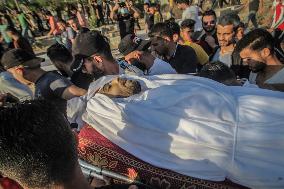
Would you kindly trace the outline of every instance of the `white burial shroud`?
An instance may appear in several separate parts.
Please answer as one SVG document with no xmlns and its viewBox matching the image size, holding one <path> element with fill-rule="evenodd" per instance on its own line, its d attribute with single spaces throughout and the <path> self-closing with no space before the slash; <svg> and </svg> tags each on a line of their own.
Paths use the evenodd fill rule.
<svg viewBox="0 0 284 189">
<path fill-rule="evenodd" d="M 90 86 L 86 111 L 83 116 L 83 120 L 92 126 L 105 137 L 125 150 L 142 160 L 156 166 L 172 170 L 185 175 L 215 181 L 221 181 L 227 178 L 239 184 L 253 188 L 284 188 L 284 93 L 255 88 L 235 87 L 229 87 L 208 79 L 184 75 L 163 75 L 145 77 L 123 76 L 139 80 L 144 91 L 139 94 L 125 99 L 112 99 L 99 93 L 93 96 L 93 92 L 116 76 L 104 77 Z"/>
</svg>

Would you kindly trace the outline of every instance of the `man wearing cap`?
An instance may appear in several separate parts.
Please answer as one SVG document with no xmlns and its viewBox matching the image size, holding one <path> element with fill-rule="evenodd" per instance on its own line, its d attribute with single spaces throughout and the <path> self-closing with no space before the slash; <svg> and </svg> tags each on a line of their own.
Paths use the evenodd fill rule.
<svg viewBox="0 0 284 189">
<path fill-rule="evenodd" d="M 99 31 L 90 31 L 88 32 L 82 33 L 76 37 L 75 42 L 72 49 L 75 59 L 73 63 L 72 68 L 73 72 L 79 71 L 84 68 L 88 73 L 92 73 L 96 79 L 106 75 L 110 75 L 125 74 L 126 70 L 133 72 L 137 75 L 136 69 L 128 70 L 131 65 L 123 64 L 115 60 L 111 52 L 110 46 L 108 41 L 106 37 L 102 35 Z M 143 56 L 147 54 L 145 54 L 140 51 L 134 51 L 137 50 L 141 50 L 149 46 L 149 42 L 143 41 L 137 38 L 133 38 L 135 45 L 128 51 L 123 50 L 124 54 L 132 52 L 126 60 L 130 60 L 137 59 L 144 67 L 148 72 L 149 75 L 166 74 L 176 73 L 168 64 L 164 63 L 162 64 L 153 57 L 151 56 Z M 122 47 L 123 45 L 119 45 Z"/>
<path fill-rule="evenodd" d="M 9 72 L 20 82 L 24 79 L 29 81 L 35 84 L 35 98 L 41 99 L 45 99 L 52 102 L 62 113 L 66 114 L 66 101 L 74 97 L 84 95 L 86 92 L 86 90 L 79 88 L 74 85 L 67 79 L 60 75 L 56 74 L 52 72 L 46 72 L 40 68 L 40 63 L 45 60 L 35 56 L 29 53 L 22 49 L 14 49 L 4 53 L 1 62 L 5 70 Z"/>
<path fill-rule="evenodd" d="M 148 50 L 151 44 L 152 43 L 148 40 L 143 40 L 133 34 L 129 34 L 122 39 L 119 45 L 119 51 L 125 56 L 125 60 L 127 61 L 141 70 L 150 75 L 164 74 L 166 73 L 173 74 L 177 72 L 172 68 L 170 64 L 158 58 L 155 58 Z"/>
</svg>

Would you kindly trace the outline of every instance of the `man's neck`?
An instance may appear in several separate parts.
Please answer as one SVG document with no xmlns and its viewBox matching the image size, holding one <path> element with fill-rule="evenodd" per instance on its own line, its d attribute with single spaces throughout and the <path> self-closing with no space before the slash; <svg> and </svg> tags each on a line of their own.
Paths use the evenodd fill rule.
<svg viewBox="0 0 284 189">
<path fill-rule="evenodd" d="M 35 70 L 31 73 L 29 75 L 27 79 L 28 80 L 34 83 L 36 83 L 40 77 L 46 73 L 47 72 L 41 69 L 36 69 L 38 70 Z"/>
<path fill-rule="evenodd" d="M 267 60 L 267 65 L 270 66 L 277 66 L 278 65 L 279 66 L 284 64 L 282 63 L 281 63 L 279 59 L 274 55 L 270 56 Z"/>
<path fill-rule="evenodd" d="M 105 65 L 106 70 L 105 71 L 107 75 L 114 75 L 119 74 L 119 66 L 116 61 L 117 60 L 112 59 L 114 60 L 105 60 L 106 66 Z"/>
<path fill-rule="evenodd" d="M 225 54 L 233 52 L 235 45 L 236 44 L 231 44 L 227 46 L 221 46 L 220 49 L 220 54 Z"/>
</svg>

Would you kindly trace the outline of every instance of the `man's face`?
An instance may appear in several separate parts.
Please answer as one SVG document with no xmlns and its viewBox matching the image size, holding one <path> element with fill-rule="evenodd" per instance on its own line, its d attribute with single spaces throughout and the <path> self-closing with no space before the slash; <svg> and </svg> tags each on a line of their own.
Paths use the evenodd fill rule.
<svg viewBox="0 0 284 189">
<path fill-rule="evenodd" d="M 150 7 L 149 10 L 150 14 L 154 15 L 155 13 L 155 8 L 154 7 Z"/>
<path fill-rule="evenodd" d="M 228 25 L 224 26 L 218 25 L 217 28 L 217 35 L 218 41 L 220 46 L 223 47 L 231 45 L 233 42 L 234 34 L 233 25 Z"/>
<path fill-rule="evenodd" d="M 75 20 L 71 19 L 72 20 L 68 20 L 68 23 L 70 26 L 74 31 L 78 31 L 79 30 L 77 22 Z"/>
<path fill-rule="evenodd" d="M 140 91 L 141 93 L 141 86 L 139 82 L 137 81 L 127 79 L 118 77 L 110 82 L 110 83 L 104 85 L 98 92 L 99 93 L 104 94 L 110 97 L 115 98 L 126 98 L 133 95 L 138 94 Z"/>
<path fill-rule="evenodd" d="M 185 10 L 186 6 L 184 3 L 177 3 L 177 5 L 178 9 L 183 10 Z"/>
<path fill-rule="evenodd" d="M 216 26 L 216 20 L 214 16 L 212 15 L 208 15 L 210 16 L 204 16 L 202 21 L 203 29 L 207 32 L 211 32 L 215 30 Z"/>
<path fill-rule="evenodd" d="M 149 6 L 148 5 L 144 5 L 144 11 L 147 13 L 149 10 Z"/>
<path fill-rule="evenodd" d="M 241 40 L 244 35 L 244 28 L 240 27 L 239 27 L 237 31 L 236 38 L 239 40 Z"/>
<path fill-rule="evenodd" d="M 169 52 L 168 41 L 165 39 L 161 37 L 154 37 L 152 38 L 151 39 L 151 49 L 157 53 L 158 55 L 163 56 L 167 56 Z"/>
<path fill-rule="evenodd" d="M 194 29 L 192 28 L 187 28 L 189 27 L 181 29 L 181 33 L 182 37 L 185 41 L 192 41 L 191 36 L 194 31 Z"/>
<path fill-rule="evenodd" d="M 240 53 L 240 56 L 244 64 L 248 65 L 252 72 L 256 73 L 262 71 L 267 66 L 266 63 L 265 59 L 262 57 L 261 52 L 262 51 L 255 51 L 248 48 L 244 48 Z"/>
</svg>

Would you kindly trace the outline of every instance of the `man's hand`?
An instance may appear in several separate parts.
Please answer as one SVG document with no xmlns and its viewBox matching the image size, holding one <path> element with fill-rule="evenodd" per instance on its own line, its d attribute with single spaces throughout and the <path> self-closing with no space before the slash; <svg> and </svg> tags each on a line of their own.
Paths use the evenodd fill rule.
<svg viewBox="0 0 284 189">
<path fill-rule="evenodd" d="M 131 64 L 131 63 L 133 60 L 137 60 L 147 68 L 145 69 L 150 69 L 154 63 L 155 59 L 155 58 L 151 53 L 135 50 L 137 51 L 134 51 L 125 56 L 125 60 Z"/>
<path fill-rule="evenodd" d="M 125 56 L 125 60 L 130 63 L 131 63 L 131 60 L 136 59 L 136 60 L 140 60 L 143 53 L 142 51 L 134 51 Z"/>
</svg>

